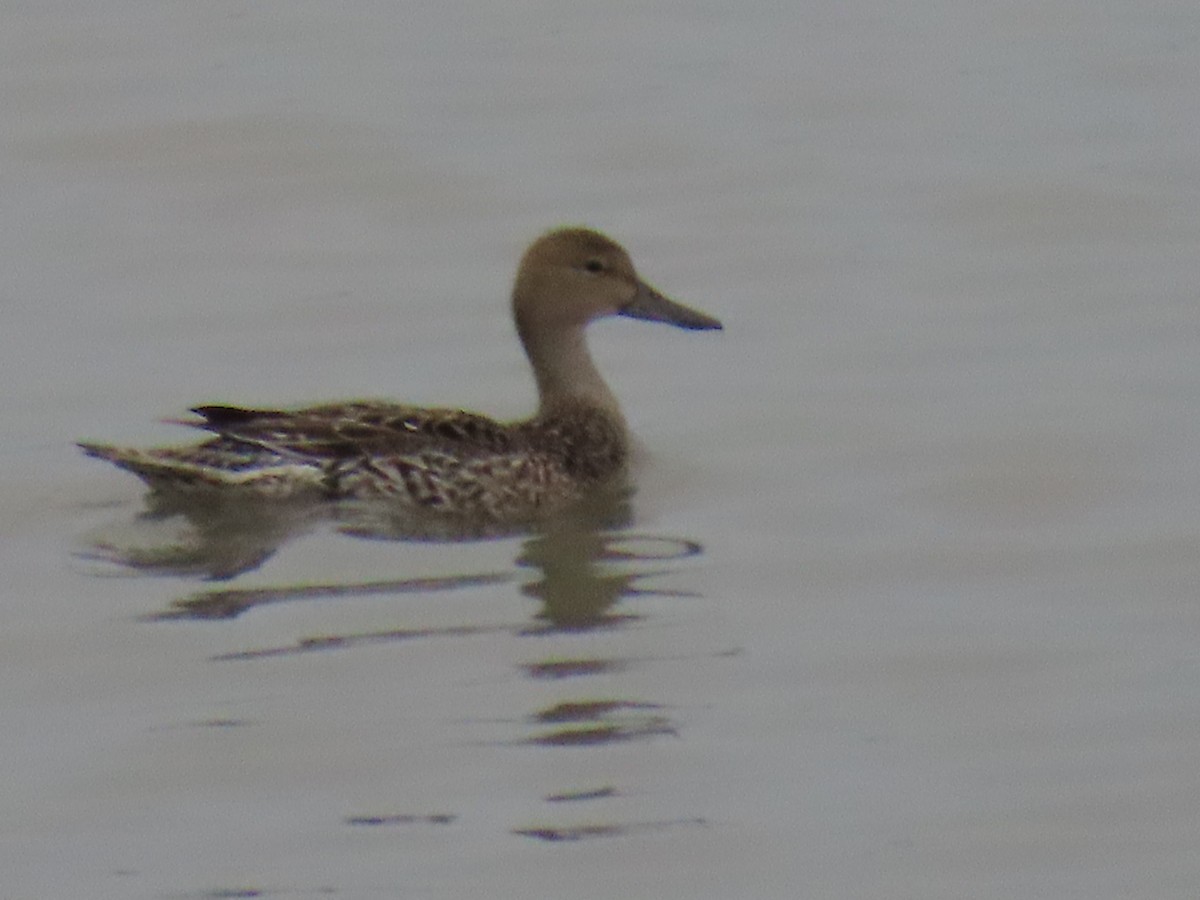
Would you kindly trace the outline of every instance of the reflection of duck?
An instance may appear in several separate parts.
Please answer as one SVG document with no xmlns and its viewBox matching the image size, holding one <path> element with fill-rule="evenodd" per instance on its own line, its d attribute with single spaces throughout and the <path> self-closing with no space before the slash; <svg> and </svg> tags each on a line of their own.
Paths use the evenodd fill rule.
<svg viewBox="0 0 1200 900">
<path fill-rule="evenodd" d="M 696 542 L 663 537 L 608 534 L 585 527 L 570 527 L 570 522 L 558 522 L 558 526 L 527 540 L 516 563 L 540 570 L 542 578 L 522 586 L 522 592 L 544 604 L 538 616 L 547 623 L 540 630 L 584 630 L 615 626 L 639 616 L 629 613 L 618 613 L 613 608 L 624 598 L 637 595 L 688 596 L 674 591 L 645 589 L 637 586 L 639 580 L 662 572 L 633 571 L 622 565 L 610 567 L 600 564 L 676 559 L 700 554 L 703 548 Z"/>
<path fill-rule="evenodd" d="M 575 228 L 552 231 L 535 241 L 521 260 L 512 295 L 516 327 L 537 379 L 540 403 L 535 417 L 509 424 L 460 410 L 420 408 L 381 402 L 354 402 L 283 411 L 205 405 L 194 410 L 203 420 L 194 424 L 217 435 L 198 445 L 147 450 L 81 443 L 83 450 L 133 472 L 161 493 L 284 498 L 293 496 L 382 498 L 414 511 L 440 513 L 475 520 L 511 522 L 533 519 L 576 501 L 596 487 L 619 481 L 627 462 L 628 438 L 618 403 L 594 366 L 584 340 L 584 327 L 594 319 L 614 315 L 664 322 L 688 329 L 720 329 L 715 319 L 671 301 L 640 280 L 624 248 L 597 232 Z"/>
</svg>

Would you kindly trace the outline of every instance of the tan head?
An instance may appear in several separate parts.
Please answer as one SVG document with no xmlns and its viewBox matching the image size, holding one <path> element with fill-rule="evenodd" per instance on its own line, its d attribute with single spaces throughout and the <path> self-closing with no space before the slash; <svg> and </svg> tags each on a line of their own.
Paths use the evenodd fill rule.
<svg viewBox="0 0 1200 900">
<path fill-rule="evenodd" d="M 537 378 L 542 412 L 562 404 L 583 402 L 609 411 L 617 422 L 622 422 L 617 402 L 595 368 L 584 343 L 584 327 L 595 318 L 618 315 L 668 323 L 688 329 L 721 329 L 721 322 L 664 297 L 639 278 L 624 248 L 598 232 L 580 228 L 552 230 L 535 241 L 522 257 L 513 291 L 513 310 L 518 332 Z"/>
<path fill-rule="evenodd" d="M 620 245 L 598 232 L 582 228 L 564 228 L 548 232 L 535 241 L 525 253 L 519 266 L 513 293 L 514 318 L 524 341 L 534 332 L 580 328 L 595 319 L 613 314 L 664 322 L 688 329 L 720 329 L 719 321 L 667 299 L 640 279 L 627 253 Z"/>
</svg>

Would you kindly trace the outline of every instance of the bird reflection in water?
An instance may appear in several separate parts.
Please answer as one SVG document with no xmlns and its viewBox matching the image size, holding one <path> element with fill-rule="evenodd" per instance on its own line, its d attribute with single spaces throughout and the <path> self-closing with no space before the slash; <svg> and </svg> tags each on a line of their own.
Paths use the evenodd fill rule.
<svg viewBox="0 0 1200 900">
<path fill-rule="evenodd" d="M 596 693 L 590 676 L 621 671 L 652 661 L 614 654 L 574 655 L 579 645 L 570 635 L 625 627 L 642 617 L 627 601 L 644 596 L 689 597 L 691 593 L 647 586 L 648 578 L 670 574 L 679 561 L 703 554 L 703 546 L 694 540 L 632 533 L 627 529 L 630 517 L 627 493 L 605 498 L 538 527 L 524 536 L 510 570 L 358 581 L 208 589 L 180 599 L 145 620 L 231 620 L 261 606 L 299 602 L 349 602 L 365 596 L 427 596 L 521 581 L 519 591 L 539 604 L 532 619 L 492 624 L 476 620 L 440 627 L 380 629 L 366 632 L 321 634 L 283 645 L 234 650 L 213 657 L 214 661 L 247 660 L 346 650 L 361 646 L 503 634 L 534 638 L 564 636 L 545 645 L 543 658 L 517 663 L 517 670 L 532 682 L 573 680 L 577 686 L 566 694 L 556 687 L 553 702 L 529 712 L 518 727 L 525 735 L 507 743 L 576 753 L 590 747 L 679 736 L 672 708 L 652 699 Z M 230 580 L 259 566 L 287 541 L 326 526 L 329 520 L 348 537 L 379 540 L 468 540 L 499 536 L 492 534 L 414 534 L 413 522 L 391 520 L 387 511 L 368 507 L 274 505 L 267 512 L 242 505 L 190 506 L 186 508 L 149 508 L 133 522 L 104 530 L 86 555 L 150 574 L 200 575 L 211 580 Z M 513 834 L 540 840 L 573 841 L 704 824 L 703 818 L 687 817 L 661 821 L 606 820 L 582 826 L 557 822 L 562 797 L 590 806 L 623 795 L 620 786 L 583 784 L 546 790 L 548 820 L 511 828 Z M 433 820 L 407 811 L 367 810 L 344 819 L 347 823 L 380 827 Z M 521 579 L 521 571 L 534 573 L 533 579 Z"/>
<path fill-rule="evenodd" d="M 611 627 L 638 617 L 632 612 L 618 612 L 615 608 L 622 598 L 642 595 L 695 596 L 687 592 L 641 589 L 637 583 L 648 576 L 665 573 L 661 571 L 632 571 L 603 565 L 655 560 L 669 560 L 698 555 L 702 549 L 698 543 L 688 540 L 607 533 L 569 526 L 555 529 L 528 539 L 517 559 L 517 565 L 538 569 L 543 577 L 522 587 L 522 593 L 543 603 L 538 616 L 544 623 L 543 628 L 554 630 L 583 630 L 600 627 Z"/>
<path fill-rule="evenodd" d="M 149 620 L 234 618 L 257 606 L 294 602 L 345 600 L 371 595 L 428 594 L 518 580 L 520 569 L 537 571 L 539 577 L 520 586 L 521 593 L 540 602 L 534 622 L 508 626 L 465 626 L 429 631 L 402 630 L 309 639 L 291 648 L 247 651 L 252 654 L 308 651 L 348 646 L 361 642 L 462 634 L 472 629 L 543 633 L 616 627 L 639 616 L 619 606 L 623 599 L 648 595 L 690 597 L 687 592 L 647 588 L 641 582 L 670 570 L 637 568 L 637 563 L 675 561 L 702 554 L 701 544 L 685 539 L 633 534 L 625 530 L 631 518 L 627 491 L 602 496 L 527 531 L 511 570 L 350 582 L 294 584 L 252 588 L 207 589 L 174 601 L 167 609 L 144 617 Z M 133 520 L 112 523 L 93 533 L 82 558 L 114 564 L 125 570 L 157 575 L 199 576 L 211 581 L 230 581 L 261 566 L 287 542 L 333 523 L 339 532 L 353 538 L 377 540 L 466 541 L 500 538 L 514 531 L 448 531 L 408 518 L 396 518 L 381 504 L 274 504 L 218 503 L 162 504 L 151 494 L 148 507 Z"/>
</svg>

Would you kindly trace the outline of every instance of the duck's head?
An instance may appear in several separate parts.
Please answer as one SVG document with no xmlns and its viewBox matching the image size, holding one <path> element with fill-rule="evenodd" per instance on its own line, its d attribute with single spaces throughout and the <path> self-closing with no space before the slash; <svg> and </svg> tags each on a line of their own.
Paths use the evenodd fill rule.
<svg viewBox="0 0 1200 900">
<path fill-rule="evenodd" d="M 513 293 L 514 316 L 521 336 L 526 340 L 533 334 L 577 330 L 596 318 L 616 315 L 668 323 L 682 328 L 700 330 L 722 328 L 718 320 L 669 299 L 640 279 L 627 253 L 620 245 L 598 232 L 582 228 L 563 228 L 548 232 L 536 240 L 525 253 L 519 266 Z"/>
</svg>

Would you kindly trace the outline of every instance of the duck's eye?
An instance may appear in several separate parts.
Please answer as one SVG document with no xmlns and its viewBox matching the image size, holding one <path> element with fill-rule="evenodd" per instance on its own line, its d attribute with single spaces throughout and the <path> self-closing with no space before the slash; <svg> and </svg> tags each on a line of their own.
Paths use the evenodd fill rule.
<svg viewBox="0 0 1200 900">
<path fill-rule="evenodd" d="M 584 265 L 585 270 L 591 273 L 598 273 L 604 270 L 604 265 L 602 261 L 598 259 L 589 259 Z"/>
</svg>

